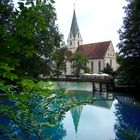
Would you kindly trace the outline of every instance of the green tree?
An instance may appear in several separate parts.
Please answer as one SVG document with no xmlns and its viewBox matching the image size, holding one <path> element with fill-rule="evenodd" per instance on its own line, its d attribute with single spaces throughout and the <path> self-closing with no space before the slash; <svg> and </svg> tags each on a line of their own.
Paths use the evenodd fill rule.
<svg viewBox="0 0 140 140">
<path fill-rule="evenodd" d="M 54 5 L 54 0 L 37 0 L 34 2 L 27 0 L 24 2 L 18 2 L 19 6 L 17 9 L 13 10 L 13 6 L 10 2 L 10 0 L 0 1 L 0 19 L 1 17 L 0 24 L 0 44 L 1 42 L 0 49 L 0 84 L 1 90 L 5 85 L 3 84 L 7 84 L 19 83 L 20 80 L 26 78 L 24 77 L 37 78 L 41 74 L 45 75 L 49 75 L 51 70 L 52 62 L 52 55 L 56 49 L 60 47 L 60 43 L 62 36 L 59 32 L 57 25 L 55 24 L 56 16 Z"/>
<path fill-rule="evenodd" d="M 66 72 L 66 60 L 67 62 L 66 53 L 67 49 L 65 48 L 60 48 L 56 50 L 53 55 L 53 71 L 54 75 L 56 75 L 58 79 L 61 74 Z"/>
<path fill-rule="evenodd" d="M 88 62 L 88 58 L 80 53 L 75 53 L 75 54 L 72 59 L 72 67 L 74 70 L 74 75 L 75 73 L 78 78 L 80 74 L 81 69 L 82 71 L 83 69 L 86 73 L 88 70 L 87 64 Z"/>
<path fill-rule="evenodd" d="M 30 2 L 30 7 L 28 4 L 28 7 L 20 1 L 19 6 L 18 16 L 16 15 L 17 19 L 15 20 L 16 22 L 16 26 L 15 39 L 18 46 L 20 45 L 20 52 L 19 52 L 17 57 L 19 57 L 21 61 L 20 66 L 18 71 L 22 74 L 25 75 L 32 75 L 32 76 L 37 78 L 39 74 L 48 75 L 50 74 L 52 63 L 52 55 L 59 46 L 60 46 L 61 36 L 56 25 L 55 24 L 56 17 L 55 10 L 53 5 L 54 1 L 48 1 L 36 0 L 36 3 Z M 45 70 L 42 69 L 45 68 Z"/>
<path fill-rule="evenodd" d="M 47 0 L 49 1 L 44 0 L 42 3 L 41 0 L 37 0 L 39 1 L 38 5 L 37 3 L 38 7 L 41 7 L 41 13 L 45 20 L 45 25 L 46 23 L 45 30 L 41 30 L 41 32 L 38 32 L 38 33 L 35 38 L 35 39 L 37 43 L 38 53 L 39 56 L 41 56 L 40 58 L 43 62 L 40 67 L 41 68 L 40 72 L 45 75 L 47 75 L 51 74 L 53 63 L 53 55 L 55 51 L 59 48 L 60 48 L 60 43 L 62 40 L 62 35 L 61 35 L 57 26 L 55 22 L 57 18 L 56 15 L 54 5 L 53 6 L 54 2 L 53 0 Z M 45 70 L 45 72 L 42 68 L 42 67 L 46 67 Z M 40 14 L 40 9 L 39 12 Z"/>
<path fill-rule="evenodd" d="M 130 84 L 134 84 L 138 87 L 140 83 L 140 1 L 138 0 L 127 0 L 128 3 L 126 7 L 124 7 L 126 16 L 124 17 L 123 24 L 122 28 L 119 30 L 120 38 L 120 42 L 118 45 L 120 52 L 119 54 L 122 59 L 121 62 L 121 66 L 120 68 L 123 73 L 125 73 L 126 77 L 124 80 L 128 80 L 126 81 Z"/>
<path fill-rule="evenodd" d="M 13 4 L 11 0 L 0 0 L 0 90 L 10 90 L 11 88 L 10 83 L 16 79 L 17 79 L 17 75 L 13 72 L 15 70 L 15 66 L 18 65 L 18 61 L 19 62 L 17 58 L 12 58 L 11 54 L 15 51 L 15 50 L 16 49 L 11 47 L 11 42 L 10 40 L 12 35 L 13 25 Z"/>
<path fill-rule="evenodd" d="M 104 68 L 102 72 L 105 73 L 112 75 L 113 75 L 113 70 L 109 64 L 107 63 L 105 68 Z"/>
</svg>

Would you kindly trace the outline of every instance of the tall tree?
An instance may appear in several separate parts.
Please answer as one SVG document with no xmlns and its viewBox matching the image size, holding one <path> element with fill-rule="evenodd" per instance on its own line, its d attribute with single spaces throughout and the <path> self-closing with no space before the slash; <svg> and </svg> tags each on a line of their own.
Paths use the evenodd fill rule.
<svg viewBox="0 0 140 140">
<path fill-rule="evenodd" d="M 113 70 L 111 66 L 110 66 L 108 62 L 106 65 L 106 68 L 105 66 L 102 72 L 108 74 L 113 75 Z"/>
<path fill-rule="evenodd" d="M 52 62 L 52 55 L 55 50 L 60 46 L 61 36 L 57 27 L 55 23 L 56 17 L 56 15 L 55 10 L 53 5 L 55 1 L 50 1 L 36 0 L 36 3 L 35 3 L 28 1 L 28 3 L 24 4 L 23 2 L 19 2 L 19 10 L 17 10 L 18 16 L 16 15 L 17 18 L 15 19 L 16 25 L 16 32 L 14 32 L 14 36 L 17 44 L 14 45 L 21 47 L 20 48 L 17 58 L 18 57 L 19 57 L 21 61 L 20 66 L 18 71 L 22 74 L 32 75 L 34 77 L 38 77 L 39 74 L 47 75 L 51 74 L 50 73 Z M 42 68 L 43 67 L 44 68 L 46 66 L 45 72 Z"/>
<path fill-rule="evenodd" d="M 13 58 L 11 57 L 11 53 L 15 51 L 15 48 L 12 49 L 11 46 L 11 42 L 10 40 L 12 36 L 13 18 L 13 4 L 11 0 L 0 0 L 0 88 L 1 90 L 4 86 L 4 90 L 6 86 L 4 85 L 6 82 L 9 83 L 9 81 L 12 81 L 16 79 L 17 77 L 18 76 L 14 74 L 13 71 L 14 70 L 16 65 L 18 65 L 18 60 L 17 58 Z"/>
<path fill-rule="evenodd" d="M 80 74 L 81 69 L 82 71 L 83 69 L 86 73 L 88 70 L 87 64 L 88 62 L 88 58 L 80 53 L 75 53 L 75 54 L 72 59 L 72 67 L 74 70 L 74 72 L 78 78 Z"/>
<path fill-rule="evenodd" d="M 120 52 L 119 54 L 122 59 L 121 62 L 121 71 L 127 75 L 125 79 L 129 84 L 135 84 L 138 86 L 140 83 L 140 1 L 138 0 L 127 0 L 127 4 L 128 3 L 126 7 L 124 7 L 126 16 L 124 17 L 123 21 L 123 25 L 121 29 L 119 30 L 120 38 L 120 42 L 118 45 Z"/>
<path fill-rule="evenodd" d="M 0 57 L 0 85 L 9 80 L 15 83 L 15 80 L 19 80 L 23 77 L 24 78 L 25 76 L 37 78 L 40 74 L 49 75 L 51 70 L 52 62 L 52 54 L 60 47 L 60 43 L 62 36 L 59 32 L 58 28 L 55 22 L 56 20 L 56 15 L 54 5 L 54 0 L 37 0 L 34 2 L 31 0 L 23 0 L 18 2 L 19 7 L 13 10 L 13 6 L 10 2 L 10 0 L 0 0 Z"/>
<path fill-rule="evenodd" d="M 54 75 L 56 75 L 58 79 L 61 74 L 66 72 L 66 60 L 67 62 L 66 53 L 67 49 L 65 48 L 60 48 L 56 50 L 53 55 L 53 71 Z"/>
</svg>

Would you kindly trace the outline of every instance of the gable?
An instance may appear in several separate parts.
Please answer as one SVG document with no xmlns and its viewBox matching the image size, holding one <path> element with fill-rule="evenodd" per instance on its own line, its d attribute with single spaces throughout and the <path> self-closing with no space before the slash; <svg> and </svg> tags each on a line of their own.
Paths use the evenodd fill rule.
<svg viewBox="0 0 140 140">
<path fill-rule="evenodd" d="M 116 55 L 112 44 L 111 42 L 106 52 L 105 57 L 108 58 L 116 58 Z"/>
<path fill-rule="evenodd" d="M 86 56 L 91 59 L 103 59 L 105 56 L 109 46 L 110 46 L 111 41 L 107 41 L 105 42 L 101 42 L 89 44 L 81 45 L 77 48 L 76 52 L 79 53 L 80 53 Z"/>
</svg>

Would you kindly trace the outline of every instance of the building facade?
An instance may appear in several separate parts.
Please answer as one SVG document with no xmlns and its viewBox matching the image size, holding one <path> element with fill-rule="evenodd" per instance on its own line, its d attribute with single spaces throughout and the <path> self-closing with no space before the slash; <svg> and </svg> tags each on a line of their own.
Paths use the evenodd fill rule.
<svg viewBox="0 0 140 140">
<path fill-rule="evenodd" d="M 67 41 L 67 46 L 68 50 L 67 55 L 69 60 L 66 65 L 66 74 L 69 75 L 73 74 L 72 64 L 71 59 L 74 55 L 75 53 L 79 53 L 84 55 L 88 57 L 89 61 L 87 64 L 88 69 L 89 67 L 90 73 L 100 73 L 105 68 L 108 63 L 114 71 L 117 70 L 118 65 L 116 61 L 116 56 L 112 42 L 113 41 L 105 41 L 94 43 L 87 44 L 83 44 L 82 36 L 81 36 L 77 21 L 75 10 L 74 9 L 73 16 L 73 17 L 69 34 Z M 84 73 L 82 70 L 81 73 Z"/>
</svg>

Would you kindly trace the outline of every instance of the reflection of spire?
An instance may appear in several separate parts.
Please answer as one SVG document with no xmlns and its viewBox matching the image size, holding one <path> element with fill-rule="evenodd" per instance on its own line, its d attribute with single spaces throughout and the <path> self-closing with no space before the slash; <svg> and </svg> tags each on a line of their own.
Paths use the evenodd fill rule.
<svg viewBox="0 0 140 140">
<path fill-rule="evenodd" d="M 71 114 L 72 116 L 75 129 L 76 134 L 78 130 L 78 126 L 81 114 L 83 107 L 83 105 L 79 105 L 81 106 L 77 106 L 73 108 L 69 111 L 71 111 Z"/>
</svg>

